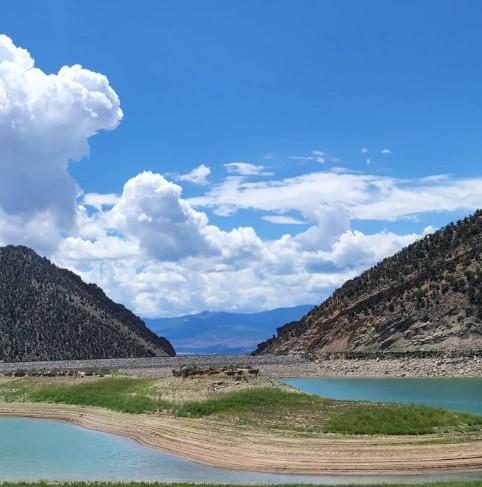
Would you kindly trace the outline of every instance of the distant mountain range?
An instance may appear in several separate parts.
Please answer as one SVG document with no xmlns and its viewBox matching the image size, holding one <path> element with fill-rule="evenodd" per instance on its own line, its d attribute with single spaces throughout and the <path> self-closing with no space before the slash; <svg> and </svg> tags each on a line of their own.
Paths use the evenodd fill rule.
<svg viewBox="0 0 482 487">
<path fill-rule="evenodd" d="M 254 350 L 260 341 L 274 334 L 279 326 L 288 321 L 298 320 L 314 307 L 312 305 L 302 305 L 294 307 L 281 308 L 255 313 L 206 312 L 171 318 L 144 319 L 146 323 L 153 332 L 169 337 L 178 354 L 241 354 L 248 353 Z"/>
<path fill-rule="evenodd" d="M 27 247 L 19 246 L 0 247 L 0 361 L 66 360 L 175 355 L 175 351 L 167 339 L 156 335 L 147 328 L 143 321 L 123 306 L 110 300 L 98 286 L 84 283 L 79 276 L 65 269 L 59 268 Z"/>
<path fill-rule="evenodd" d="M 418 350 L 449 350 L 482 349 L 482 210 L 475 214 L 423 238 L 376 265 L 356 278 L 347 282 L 329 298 L 302 319 L 279 328 L 277 337 L 260 343 L 257 353 L 283 353 L 313 351 L 330 352 L 339 351 Z"/>
</svg>

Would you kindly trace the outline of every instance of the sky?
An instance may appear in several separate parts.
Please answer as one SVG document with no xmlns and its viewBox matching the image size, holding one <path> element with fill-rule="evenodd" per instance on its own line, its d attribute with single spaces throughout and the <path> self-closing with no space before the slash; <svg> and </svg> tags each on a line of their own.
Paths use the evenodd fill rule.
<svg viewBox="0 0 482 487">
<path fill-rule="evenodd" d="M 319 302 L 341 284 L 411 242 L 482 207 L 482 64 L 480 60 L 482 5 L 479 1 L 317 0 L 202 0 L 114 0 L 71 2 L 64 0 L 3 0 L 0 5 L 0 177 L 0 244 L 24 244 L 102 287 L 113 298 L 145 317 L 172 316 L 209 310 L 252 311 Z"/>
</svg>

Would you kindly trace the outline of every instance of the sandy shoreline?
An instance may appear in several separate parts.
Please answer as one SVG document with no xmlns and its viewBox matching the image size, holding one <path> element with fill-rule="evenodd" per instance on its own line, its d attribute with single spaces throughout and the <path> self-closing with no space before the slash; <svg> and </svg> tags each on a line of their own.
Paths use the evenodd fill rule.
<svg viewBox="0 0 482 487">
<path fill-rule="evenodd" d="M 437 440 L 435 436 L 343 437 L 328 435 L 316 437 L 277 436 L 257 433 L 251 430 L 230 429 L 211 421 L 173 418 L 165 415 L 158 416 L 152 415 L 119 413 L 98 408 L 55 404 L 0 403 L 0 416 L 23 417 L 66 421 L 85 428 L 125 436 L 147 446 L 183 456 L 197 462 L 216 467 L 263 472 L 321 475 L 401 475 L 482 472 L 482 434 L 459 442 L 427 444 L 427 440 Z"/>
</svg>

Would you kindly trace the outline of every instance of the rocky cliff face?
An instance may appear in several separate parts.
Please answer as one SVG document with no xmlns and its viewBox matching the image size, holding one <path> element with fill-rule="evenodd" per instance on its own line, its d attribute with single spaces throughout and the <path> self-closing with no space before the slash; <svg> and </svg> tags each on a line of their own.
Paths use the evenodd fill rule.
<svg viewBox="0 0 482 487">
<path fill-rule="evenodd" d="M 61 360 L 174 355 L 175 351 L 169 342 L 150 331 L 140 319 L 123 306 L 110 300 L 98 286 L 85 283 L 75 274 L 67 270 L 58 268 L 26 247 L 7 246 L 0 248 L 0 361 Z"/>
<path fill-rule="evenodd" d="M 447 227 L 414 243 L 393 256 L 384 260 L 358 277 L 347 282 L 328 299 L 312 310 L 302 319 L 279 328 L 277 336 L 258 345 L 257 353 L 278 353 L 316 351 L 349 351 L 459 349 L 482 349 L 482 211 L 478 211 L 474 215 Z"/>
</svg>

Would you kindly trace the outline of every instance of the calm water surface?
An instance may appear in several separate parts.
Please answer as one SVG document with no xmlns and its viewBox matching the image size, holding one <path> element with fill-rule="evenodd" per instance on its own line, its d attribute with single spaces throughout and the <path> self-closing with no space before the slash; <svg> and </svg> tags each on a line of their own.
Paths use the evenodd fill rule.
<svg viewBox="0 0 482 487">
<path fill-rule="evenodd" d="M 305 392 L 317 394 L 321 396 L 338 399 L 422 404 L 475 413 L 482 414 L 482 378 L 367 378 L 286 378 L 283 382 Z"/>
<path fill-rule="evenodd" d="M 49 480 L 64 481 L 87 480 L 122 481 L 176 481 L 242 483 L 301 483 L 322 484 L 402 482 L 450 480 L 467 480 L 482 479 L 482 474 L 474 474 L 450 476 L 365 477 L 343 476 L 303 476 L 264 474 L 214 468 L 198 464 L 181 457 L 145 447 L 127 438 L 91 431 L 66 423 L 30 419 L 0 418 L 0 481 L 28 481 Z"/>
</svg>

